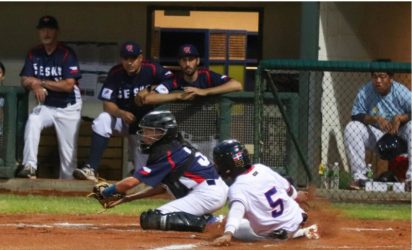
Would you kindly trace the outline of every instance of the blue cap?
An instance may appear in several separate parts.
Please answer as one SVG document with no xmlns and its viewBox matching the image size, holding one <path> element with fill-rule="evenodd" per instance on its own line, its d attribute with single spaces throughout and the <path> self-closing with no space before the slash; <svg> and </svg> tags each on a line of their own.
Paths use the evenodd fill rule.
<svg viewBox="0 0 412 250">
<path fill-rule="evenodd" d="M 59 29 L 58 23 L 56 19 L 52 16 L 47 15 L 42 17 L 41 17 L 38 22 L 38 25 L 35 27 L 38 29 L 46 28 Z"/>
<path fill-rule="evenodd" d="M 132 41 L 128 41 L 123 44 L 122 45 L 120 49 L 120 57 L 124 58 L 135 57 L 140 56 L 138 55 L 142 54 L 142 50 L 139 44 L 136 43 Z"/>
<path fill-rule="evenodd" d="M 199 54 L 197 49 L 194 45 L 190 44 L 183 44 L 179 49 L 178 54 L 178 58 L 187 57 L 199 57 Z"/>
</svg>

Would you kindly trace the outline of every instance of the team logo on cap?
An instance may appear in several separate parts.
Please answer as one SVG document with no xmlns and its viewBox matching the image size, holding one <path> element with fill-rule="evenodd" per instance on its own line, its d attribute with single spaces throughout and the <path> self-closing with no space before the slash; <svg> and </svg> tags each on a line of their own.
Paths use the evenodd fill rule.
<svg viewBox="0 0 412 250">
<path fill-rule="evenodd" d="M 134 50 L 133 49 L 133 45 L 132 44 L 128 44 L 127 46 L 126 44 L 126 50 L 129 52 L 133 52 Z"/>
<path fill-rule="evenodd" d="M 191 47 L 189 46 L 187 46 L 183 48 L 184 53 L 186 54 L 190 54 L 191 52 Z"/>
</svg>

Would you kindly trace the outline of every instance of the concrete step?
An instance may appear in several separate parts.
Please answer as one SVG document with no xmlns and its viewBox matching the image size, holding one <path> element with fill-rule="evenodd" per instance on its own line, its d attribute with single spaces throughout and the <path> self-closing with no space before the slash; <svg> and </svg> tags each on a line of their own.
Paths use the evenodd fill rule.
<svg viewBox="0 0 412 250">
<path fill-rule="evenodd" d="M 66 194 L 79 195 L 86 194 L 91 192 L 96 182 L 91 181 L 81 180 L 72 180 L 50 179 L 31 179 L 15 178 L 13 179 L 0 179 L 0 190 L 3 192 L 22 193 L 45 194 Z"/>
</svg>

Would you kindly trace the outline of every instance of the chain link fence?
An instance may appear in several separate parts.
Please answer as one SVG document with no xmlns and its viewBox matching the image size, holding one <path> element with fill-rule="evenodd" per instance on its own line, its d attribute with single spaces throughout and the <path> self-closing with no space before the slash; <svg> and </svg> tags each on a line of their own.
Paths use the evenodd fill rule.
<svg viewBox="0 0 412 250">
<path fill-rule="evenodd" d="M 373 126 L 366 126 L 362 123 L 357 122 L 354 130 L 351 121 L 352 108 L 357 94 L 362 86 L 368 83 L 371 84 L 372 76 L 370 72 L 395 72 L 393 80 L 402 84 L 404 93 L 397 93 L 396 95 L 410 94 L 411 84 L 410 64 L 404 63 L 393 63 L 333 62 L 319 62 L 274 60 L 261 62 L 258 76 L 256 96 L 262 103 L 260 136 L 262 157 L 261 162 L 273 166 L 287 166 L 290 175 L 297 179 L 300 185 L 306 185 L 311 180 L 322 192 L 339 199 L 359 199 L 380 200 L 384 199 L 395 200 L 410 200 L 410 195 L 405 188 L 405 173 L 408 166 L 407 154 L 402 154 L 389 161 L 380 159 L 376 149 L 376 141 L 382 136 L 383 132 L 376 132 Z M 293 93 L 298 103 L 297 114 L 290 115 L 296 108 L 289 109 L 284 101 L 286 117 L 280 115 L 278 103 L 268 107 L 263 100 L 267 99 L 267 92 L 271 93 L 272 98 Z M 405 125 L 401 125 L 400 132 L 401 137 L 410 142 L 411 138 L 411 131 Z M 400 106 L 410 110 L 410 100 L 403 99 L 402 103 L 392 103 L 396 107 Z M 281 151 L 284 158 L 279 161 L 273 160 L 273 151 Z M 298 139 L 297 145 L 291 145 L 292 132 Z M 276 128 L 279 138 L 273 135 L 273 131 L 267 127 Z M 277 85 L 274 92 L 270 87 L 270 81 Z M 297 149 L 304 153 L 302 159 L 296 154 Z M 306 165 L 309 169 L 310 175 L 303 171 Z M 267 151 L 272 156 L 272 160 L 265 156 Z M 355 194 L 347 190 L 357 190 Z M 366 148 L 362 145 L 365 140 Z M 359 129 L 366 132 L 359 133 Z"/>
</svg>

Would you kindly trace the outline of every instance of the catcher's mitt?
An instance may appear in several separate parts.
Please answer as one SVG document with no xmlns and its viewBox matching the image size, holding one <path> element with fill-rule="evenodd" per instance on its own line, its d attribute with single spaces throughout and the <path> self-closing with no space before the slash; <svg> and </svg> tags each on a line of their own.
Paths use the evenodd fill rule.
<svg viewBox="0 0 412 250">
<path fill-rule="evenodd" d="M 91 197 L 96 199 L 105 209 L 113 207 L 110 204 L 123 198 L 124 198 L 125 194 L 120 193 L 116 193 L 108 197 L 103 196 L 103 191 L 111 186 L 112 185 L 104 181 L 101 181 L 96 184 L 93 188 L 93 192 L 88 195 L 88 197 Z"/>
</svg>

